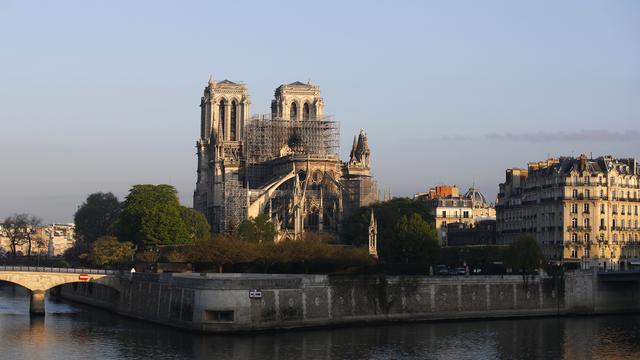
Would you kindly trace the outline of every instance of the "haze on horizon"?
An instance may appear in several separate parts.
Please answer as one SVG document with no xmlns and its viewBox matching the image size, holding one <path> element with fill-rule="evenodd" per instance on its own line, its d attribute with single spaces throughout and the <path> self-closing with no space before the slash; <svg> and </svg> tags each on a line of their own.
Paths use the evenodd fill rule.
<svg viewBox="0 0 640 360">
<path fill-rule="evenodd" d="M 199 99 L 210 75 L 219 80 L 245 81 L 252 98 L 252 113 L 268 113 L 274 88 L 283 83 L 310 80 L 321 87 L 327 112 L 341 122 L 341 153 L 346 159 L 354 135 L 362 128 L 367 131 L 372 151 L 373 170 L 381 189 L 390 188 L 394 196 L 411 196 L 441 182 L 460 185 L 462 192 L 473 183 L 494 200 L 505 169 L 554 156 L 588 154 L 640 158 L 640 1 L 484 1 L 324 2 L 311 5 L 301 2 L 175 2 L 171 1 L 41 2 L 8 0 L 0 3 L 0 134 L 0 218 L 20 211 L 38 215 L 46 222 L 68 222 L 89 192 L 111 191 L 123 198 L 133 183 L 167 183 L 177 187 L 182 203 L 191 206 L 196 176 L 195 142 L 199 134 Z"/>
</svg>

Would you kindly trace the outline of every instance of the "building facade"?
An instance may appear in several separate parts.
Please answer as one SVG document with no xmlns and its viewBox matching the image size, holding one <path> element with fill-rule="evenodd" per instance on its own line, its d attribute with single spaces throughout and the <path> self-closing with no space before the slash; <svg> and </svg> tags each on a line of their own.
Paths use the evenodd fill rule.
<svg viewBox="0 0 640 360">
<path fill-rule="evenodd" d="M 480 220 L 491 220 L 495 219 L 495 210 L 492 204 L 488 202 L 483 194 L 477 188 L 471 187 L 462 197 L 457 186 L 443 185 L 430 188 L 428 192 L 415 194 L 415 198 L 425 201 L 434 219 L 439 242 L 441 246 L 447 246 L 448 242 L 447 233 L 449 224 L 456 223 L 468 228 L 475 226 Z"/>
<path fill-rule="evenodd" d="M 615 269 L 628 267 L 637 263 L 640 256 L 639 238 L 640 234 L 638 209 L 640 204 L 640 180 L 638 164 L 635 159 L 618 159 L 608 156 L 591 159 L 582 154 L 579 158 L 563 157 L 529 164 L 527 169 L 507 169 L 504 183 L 500 183 L 497 207 L 497 239 L 499 243 L 510 243 L 520 236 L 526 234 L 534 236 L 540 244 L 546 258 L 550 261 L 562 263 L 572 263 L 576 266 Z"/>
<path fill-rule="evenodd" d="M 276 240 L 299 239 L 308 231 L 337 234 L 342 219 L 361 206 L 377 201 L 378 191 L 371 173 L 371 155 L 366 134 L 363 130 L 354 139 L 349 160 L 343 163 L 339 157 L 339 124 L 324 113 L 324 102 L 318 86 L 299 82 L 281 85 L 275 91 L 269 115 L 250 116 L 250 98 L 244 85 L 226 80 L 218 82 L 211 79 L 205 88 L 201 103 L 201 134 L 196 146 L 198 159 L 196 188 L 194 194 L 194 208 L 204 213 L 211 224 L 213 233 L 226 233 L 234 231 L 243 220 L 263 214 L 268 216 L 277 228 Z"/>
<path fill-rule="evenodd" d="M 50 224 L 41 226 L 31 229 L 31 254 L 34 255 L 38 254 L 44 256 L 52 257 L 57 256 L 62 256 L 66 250 L 74 246 L 76 240 L 75 225 L 71 224 Z M 7 254 L 11 252 L 11 241 L 0 224 L 0 253 Z M 29 251 L 29 246 L 28 242 L 22 242 L 15 247 L 18 255 L 27 255 Z"/>
</svg>

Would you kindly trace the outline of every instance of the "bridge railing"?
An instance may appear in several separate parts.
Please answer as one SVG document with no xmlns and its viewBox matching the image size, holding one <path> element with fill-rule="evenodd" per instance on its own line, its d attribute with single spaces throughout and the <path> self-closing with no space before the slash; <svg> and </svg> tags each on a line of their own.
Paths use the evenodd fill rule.
<svg viewBox="0 0 640 360">
<path fill-rule="evenodd" d="M 122 273 L 121 271 L 117 270 L 93 269 L 87 268 L 68 268 L 46 267 L 24 266 L 14 266 L 0 265 L 0 271 L 27 272 L 40 272 L 61 273 L 84 274 L 95 274 L 114 275 L 118 275 Z"/>
</svg>

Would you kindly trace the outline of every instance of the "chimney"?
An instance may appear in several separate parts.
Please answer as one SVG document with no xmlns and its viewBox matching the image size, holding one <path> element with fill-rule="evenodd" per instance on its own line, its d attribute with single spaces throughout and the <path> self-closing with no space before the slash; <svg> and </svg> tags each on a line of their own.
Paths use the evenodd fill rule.
<svg viewBox="0 0 640 360">
<path fill-rule="evenodd" d="M 586 167 L 586 162 L 587 158 L 585 154 L 581 154 L 579 158 L 579 169 L 580 171 L 584 171 Z"/>
</svg>

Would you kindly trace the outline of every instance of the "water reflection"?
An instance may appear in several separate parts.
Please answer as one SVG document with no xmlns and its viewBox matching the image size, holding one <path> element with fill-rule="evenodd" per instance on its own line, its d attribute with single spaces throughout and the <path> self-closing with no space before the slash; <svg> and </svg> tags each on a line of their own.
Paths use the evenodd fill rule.
<svg viewBox="0 0 640 360">
<path fill-rule="evenodd" d="M 483 321 L 446 322 L 351 328 L 292 331 L 254 335 L 228 336 L 208 336 L 179 331 L 147 323 L 128 320 L 104 311 L 47 299 L 47 313 L 45 317 L 28 317 L 28 292 L 21 288 L 0 285 L 0 357 L 10 359 L 143 359 L 393 359 L 401 358 L 416 359 L 640 359 L 640 315 Z"/>
</svg>

